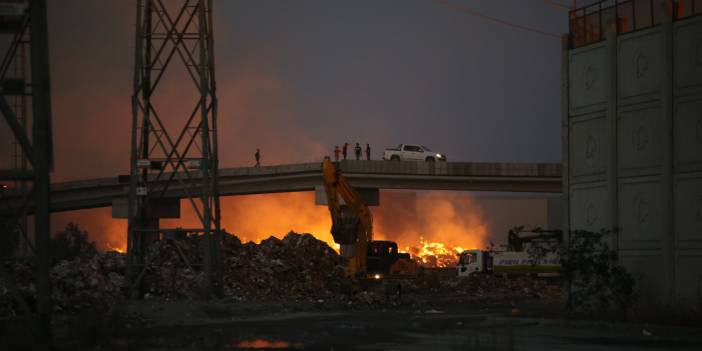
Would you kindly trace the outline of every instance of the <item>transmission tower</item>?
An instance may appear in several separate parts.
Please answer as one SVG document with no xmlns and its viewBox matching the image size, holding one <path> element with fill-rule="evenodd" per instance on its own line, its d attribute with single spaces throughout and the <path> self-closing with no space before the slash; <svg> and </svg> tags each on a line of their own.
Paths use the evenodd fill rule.
<svg viewBox="0 0 702 351">
<path fill-rule="evenodd" d="M 0 206 L 0 221 L 3 225 L 1 235 L 13 235 L 19 232 L 21 242 L 34 252 L 37 299 L 36 303 L 37 339 L 42 343 L 50 342 L 51 300 L 49 274 L 49 258 L 50 222 L 49 211 L 50 181 L 49 174 L 53 163 L 47 21 L 45 0 L 27 1 L 0 1 L 0 33 L 11 36 L 10 44 L 0 65 L 0 111 L 16 143 L 14 168 L 0 170 L 0 198 L 4 198 L 6 191 L 22 199 L 18 204 L 5 200 L 5 206 Z M 34 246 L 27 230 L 26 220 L 30 207 L 34 207 Z M 21 296 L 17 296 L 21 305 L 25 305 Z M 13 280 L 5 280 L 12 288 Z M 0 268 L 0 278 L 5 278 L 3 272 Z"/>
<path fill-rule="evenodd" d="M 167 6 L 160 0 L 138 0 L 133 94 L 132 99 L 132 123 L 128 210 L 128 280 L 133 292 L 138 290 L 141 278 L 149 262 L 145 262 L 145 250 L 149 244 L 180 228 L 159 228 L 159 218 L 179 217 L 179 198 L 183 198 L 192 208 L 198 219 L 198 226 L 187 230 L 188 234 L 203 235 L 203 261 L 206 277 L 206 291 L 215 295 L 221 295 L 220 206 L 218 191 L 217 102 L 215 91 L 215 75 L 211 0 L 184 0 L 168 1 Z M 157 96 L 164 76 L 180 77 L 172 71 L 183 68 L 188 75 L 176 87 L 190 90 L 197 99 L 192 109 L 182 111 L 181 126 L 172 127 L 179 122 L 177 116 L 161 114 Z M 177 208 L 178 215 L 173 215 L 172 208 Z"/>
</svg>

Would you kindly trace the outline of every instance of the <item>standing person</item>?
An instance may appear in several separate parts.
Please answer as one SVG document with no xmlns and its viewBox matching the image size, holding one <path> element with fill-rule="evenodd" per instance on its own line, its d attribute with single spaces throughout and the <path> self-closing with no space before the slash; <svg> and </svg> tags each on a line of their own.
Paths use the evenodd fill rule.
<svg viewBox="0 0 702 351">
<path fill-rule="evenodd" d="M 371 149 L 368 143 L 366 145 L 365 151 L 367 160 L 371 160 Z"/>
<path fill-rule="evenodd" d="M 334 154 L 335 162 L 338 162 L 339 160 L 340 152 L 341 152 L 337 144 L 334 149 Z"/>
<path fill-rule="evenodd" d="M 361 153 L 362 149 L 359 143 L 357 142 L 354 149 L 355 152 L 356 160 L 360 160 L 361 156 Z"/>
<path fill-rule="evenodd" d="M 254 166 L 259 167 L 260 167 L 260 149 L 257 148 L 255 155 L 256 165 Z"/>
<path fill-rule="evenodd" d="M 345 161 L 347 157 L 347 152 L 348 144 L 349 143 L 345 142 L 342 148 L 342 152 L 343 158 Z"/>
</svg>

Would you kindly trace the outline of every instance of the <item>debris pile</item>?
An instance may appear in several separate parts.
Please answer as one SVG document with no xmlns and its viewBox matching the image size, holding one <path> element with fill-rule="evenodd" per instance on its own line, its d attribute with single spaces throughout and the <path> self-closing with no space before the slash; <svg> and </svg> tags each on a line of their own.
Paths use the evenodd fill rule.
<svg viewBox="0 0 702 351">
<path fill-rule="evenodd" d="M 345 281 L 341 257 L 324 242 L 316 239 L 311 234 L 301 234 L 290 232 L 282 239 L 271 237 L 258 244 L 249 243 L 243 244 L 234 236 L 227 236 L 224 241 L 224 285 L 225 295 L 242 300 L 278 300 L 299 301 L 304 300 L 315 301 L 337 297 L 344 287 Z"/>
<path fill-rule="evenodd" d="M 205 244 L 201 237 L 196 236 L 185 238 L 181 240 L 163 240 L 152 243 L 147 249 L 144 262 L 145 266 L 140 269 L 137 277 L 142 284 L 146 298 L 158 297 L 166 299 L 195 299 L 202 296 L 202 289 L 205 277 L 201 253 L 204 249 L 199 248 Z"/>
<path fill-rule="evenodd" d="M 116 252 L 109 252 L 105 253 L 98 253 L 88 258 L 78 258 L 68 261 L 61 261 L 51 269 L 52 293 L 52 299 L 55 311 L 73 311 L 87 308 L 104 309 L 115 305 L 124 295 L 122 291 L 124 283 L 125 260 L 124 255 Z"/>
<path fill-rule="evenodd" d="M 441 281 L 441 288 L 456 292 L 478 300 L 514 299 L 533 298 L 553 300 L 557 300 L 562 298 L 562 292 L 559 283 L 545 279 L 537 278 L 526 276 L 510 276 L 512 277 L 488 274 L 474 274 L 468 277 L 450 281 Z"/>
<path fill-rule="evenodd" d="M 96 253 L 88 258 L 83 256 L 68 260 L 62 260 L 51 268 L 50 275 L 52 286 L 51 296 L 55 311 L 75 311 L 88 308 L 95 309 L 108 309 L 123 298 L 124 271 L 125 267 L 124 255 L 114 252 Z M 8 275 L 4 278 L 12 277 L 11 283 L 5 280 L 0 283 L 0 316 L 13 316 L 24 313 L 22 304 L 19 300 L 20 296 L 24 300 L 26 305 L 30 306 L 36 299 L 36 291 L 33 272 L 34 268 L 29 262 L 18 261 L 5 263 L 4 270 Z"/>
</svg>

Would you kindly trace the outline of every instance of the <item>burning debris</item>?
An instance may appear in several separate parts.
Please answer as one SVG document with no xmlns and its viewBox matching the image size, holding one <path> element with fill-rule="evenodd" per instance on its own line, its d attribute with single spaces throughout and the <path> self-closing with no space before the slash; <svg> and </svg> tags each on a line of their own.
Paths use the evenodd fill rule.
<svg viewBox="0 0 702 351">
<path fill-rule="evenodd" d="M 405 250 L 410 253 L 412 257 L 416 259 L 419 264 L 423 267 L 432 268 L 442 268 L 455 266 L 458 260 L 456 255 L 465 249 L 461 247 L 457 247 L 449 248 L 442 243 L 436 242 L 430 242 L 421 237 L 420 238 L 420 246 L 416 247 L 407 247 Z"/>
</svg>

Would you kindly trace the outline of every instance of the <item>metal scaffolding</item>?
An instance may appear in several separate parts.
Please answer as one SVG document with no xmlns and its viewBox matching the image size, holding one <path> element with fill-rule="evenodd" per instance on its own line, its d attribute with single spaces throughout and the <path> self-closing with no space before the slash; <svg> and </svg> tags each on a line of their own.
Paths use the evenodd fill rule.
<svg viewBox="0 0 702 351">
<path fill-rule="evenodd" d="M 180 206 L 167 193 L 176 191 L 172 185 L 178 184 L 186 203 L 190 204 L 200 224 L 188 232 L 203 236 L 205 244 L 203 261 L 206 277 L 205 290 L 210 295 L 221 295 L 220 206 L 218 191 L 217 102 L 215 91 L 215 75 L 211 0 L 182 0 L 167 2 L 168 7 L 160 0 L 138 0 L 134 76 L 132 102 L 132 124 L 128 211 L 128 255 L 127 280 L 133 294 L 138 293 L 142 276 L 146 269 L 145 250 L 150 243 L 177 229 L 160 228 L 158 219 L 179 217 Z M 155 97 L 168 71 L 174 79 L 180 77 L 170 72 L 178 68 L 175 61 L 181 61 L 188 76 L 177 85 L 178 89 L 191 89 L 198 99 L 192 110 L 182 111 L 186 121 L 180 128 L 171 127 L 178 122 L 173 114 L 161 114 Z"/>
<path fill-rule="evenodd" d="M 37 337 L 40 342 L 48 343 L 50 339 L 51 306 L 49 272 L 49 246 L 50 234 L 49 199 L 50 171 L 53 164 L 47 22 L 45 0 L 33 0 L 28 2 L 18 1 L 1 2 L 3 11 L 0 15 L 0 31 L 13 37 L 0 67 L 0 113 L 10 130 L 16 144 L 14 168 L 0 170 L 0 182 L 4 183 L 0 191 L 0 197 L 4 197 L 6 192 L 22 195 L 21 205 L 8 208 L 11 217 L 0 219 L 3 224 L 3 235 L 10 236 L 16 233 L 20 235 L 22 244 L 31 249 L 35 256 L 37 301 L 36 311 L 37 323 Z M 32 203 L 35 207 L 33 246 L 27 228 L 27 212 Z M 29 62 L 25 55 L 29 50 Z M 11 206 L 9 202 L 5 202 L 5 206 Z"/>
</svg>

